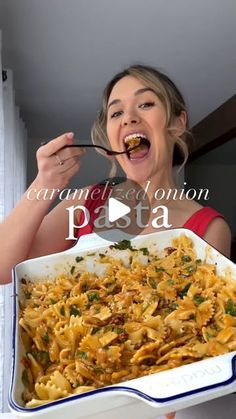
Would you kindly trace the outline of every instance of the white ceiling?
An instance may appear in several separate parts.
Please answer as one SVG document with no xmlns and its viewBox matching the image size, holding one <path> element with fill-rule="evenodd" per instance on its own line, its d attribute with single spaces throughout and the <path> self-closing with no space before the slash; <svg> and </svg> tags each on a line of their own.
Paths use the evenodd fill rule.
<svg viewBox="0 0 236 419">
<path fill-rule="evenodd" d="M 79 138 L 88 139 L 91 124 L 99 108 L 103 89 L 106 83 L 115 73 L 131 63 L 145 63 L 156 66 L 167 73 L 175 81 L 182 91 L 190 108 L 191 124 L 192 126 L 236 93 L 236 0 L 105 0 L 0 0 L 0 23 L 3 34 L 3 62 L 6 67 L 13 68 L 17 100 L 29 130 L 30 137 L 35 138 L 51 137 L 66 130 L 74 131 Z"/>
</svg>

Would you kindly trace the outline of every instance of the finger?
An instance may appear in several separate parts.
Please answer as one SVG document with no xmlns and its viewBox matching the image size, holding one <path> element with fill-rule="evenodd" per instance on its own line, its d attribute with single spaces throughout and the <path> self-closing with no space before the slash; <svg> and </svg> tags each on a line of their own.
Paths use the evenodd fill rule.
<svg viewBox="0 0 236 419">
<path fill-rule="evenodd" d="M 86 151 L 82 151 L 74 153 L 73 152 L 72 156 L 70 152 L 69 155 L 63 151 L 64 152 L 60 151 L 59 152 L 54 154 L 55 155 L 50 156 L 50 159 L 56 159 L 55 161 L 55 165 L 58 166 L 64 166 L 64 171 L 68 169 L 67 168 L 72 166 L 73 164 L 78 162 L 84 154 L 85 152 Z"/>
<path fill-rule="evenodd" d="M 60 156 L 60 159 L 66 160 L 74 158 L 77 159 L 81 157 L 85 154 L 86 151 L 85 148 L 69 147 L 62 150 L 58 150 L 60 151 L 57 153 L 56 153 L 59 158 Z"/>
<path fill-rule="evenodd" d="M 67 145 L 69 145 L 73 144 L 74 140 L 74 134 L 71 132 L 67 133 L 66 133 L 50 141 L 46 144 L 41 147 L 41 152 L 46 156 L 50 156 L 56 153 L 61 149 Z"/>
<path fill-rule="evenodd" d="M 62 166 L 61 169 L 62 169 L 61 173 L 63 173 L 69 170 L 75 166 L 78 165 L 82 164 L 81 163 L 81 162 L 80 158 L 76 157 L 78 158 L 70 158 L 66 160 L 63 160 L 63 164 L 60 165 Z"/>
<path fill-rule="evenodd" d="M 80 169 L 81 165 L 81 162 L 77 160 L 78 161 L 75 161 L 69 166 L 61 170 L 60 174 L 65 174 L 70 178 L 76 174 Z M 63 165 L 62 167 L 64 167 Z"/>
</svg>

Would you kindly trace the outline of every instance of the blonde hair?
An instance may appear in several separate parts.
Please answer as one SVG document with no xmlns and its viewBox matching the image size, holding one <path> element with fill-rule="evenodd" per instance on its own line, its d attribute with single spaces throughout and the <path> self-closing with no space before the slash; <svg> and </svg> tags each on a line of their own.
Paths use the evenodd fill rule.
<svg viewBox="0 0 236 419">
<path fill-rule="evenodd" d="M 113 77 L 104 90 L 102 108 L 97 117 L 93 125 L 91 133 L 92 140 L 94 144 L 102 145 L 109 148 L 110 146 L 106 131 L 108 101 L 113 88 L 117 82 L 126 76 L 132 76 L 139 80 L 146 86 L 151 88 L 158 97 L 164 106 L 167 118 L 166 125 L 166 129 L 169 136 L 174 142 L 175 145 L 173 155 L 173 166 L 181 165 L 180 170 L 185 164 L 188 157 L 188 151 L 187 140 L 191 135 L 188 129 L 188 113 L 184 99 L 176 85 L 163 73 L 150 66 L 138 65 L 132 65 Z M 174 118 L 179 116 L 183 110 L 186 113 L 187 121 L 185 130 L 181 136 L 177 136 L 172 125 Z M 110 177 L 114 176 L 116 172 L 116 162 L 115 158 L 108 157 L 111 161 L 112 165 Z"/>
</svg>

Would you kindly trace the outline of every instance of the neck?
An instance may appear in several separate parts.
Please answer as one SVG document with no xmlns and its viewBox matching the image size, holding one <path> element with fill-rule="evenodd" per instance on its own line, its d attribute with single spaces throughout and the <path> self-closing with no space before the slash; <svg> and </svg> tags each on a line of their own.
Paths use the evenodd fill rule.
<svg viewBox="0 0 236 419">
<path fill-rule="evenodd" d="M 153 176 L 148 180 L 147 180 L 139 185 L 147 192 L 148 199 L 151 205 L 155 202 L 159 201 L 160 205 L 165 205 L 172 200 L 171 195 L 169 198 L 167 192 L 173 189 L 178 189 L 178 186 L 177 186 L 173 176 L 172 167 L 171 170 L 167 172 L 164 168 L 161 173 L 159 172 Z"/>
</svg>

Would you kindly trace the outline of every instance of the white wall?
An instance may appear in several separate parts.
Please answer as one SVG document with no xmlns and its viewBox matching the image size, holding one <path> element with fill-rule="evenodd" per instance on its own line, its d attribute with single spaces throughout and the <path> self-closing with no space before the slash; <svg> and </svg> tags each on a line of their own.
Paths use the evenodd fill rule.
<svg viewBox="0 0 236 419">
<path fill-rule="evenodd" d="M 219 147 L 194 161 L 186 166 L 186 179 L 188 188 L 209 188 L 209 200 L 201 203 L 203 205 L 211 206 L 223 214 L 230 226 L 234 238 L 236 235 L 236 189 L 235 185 L 236 181 L 236 138 Z"/>
</svg>

